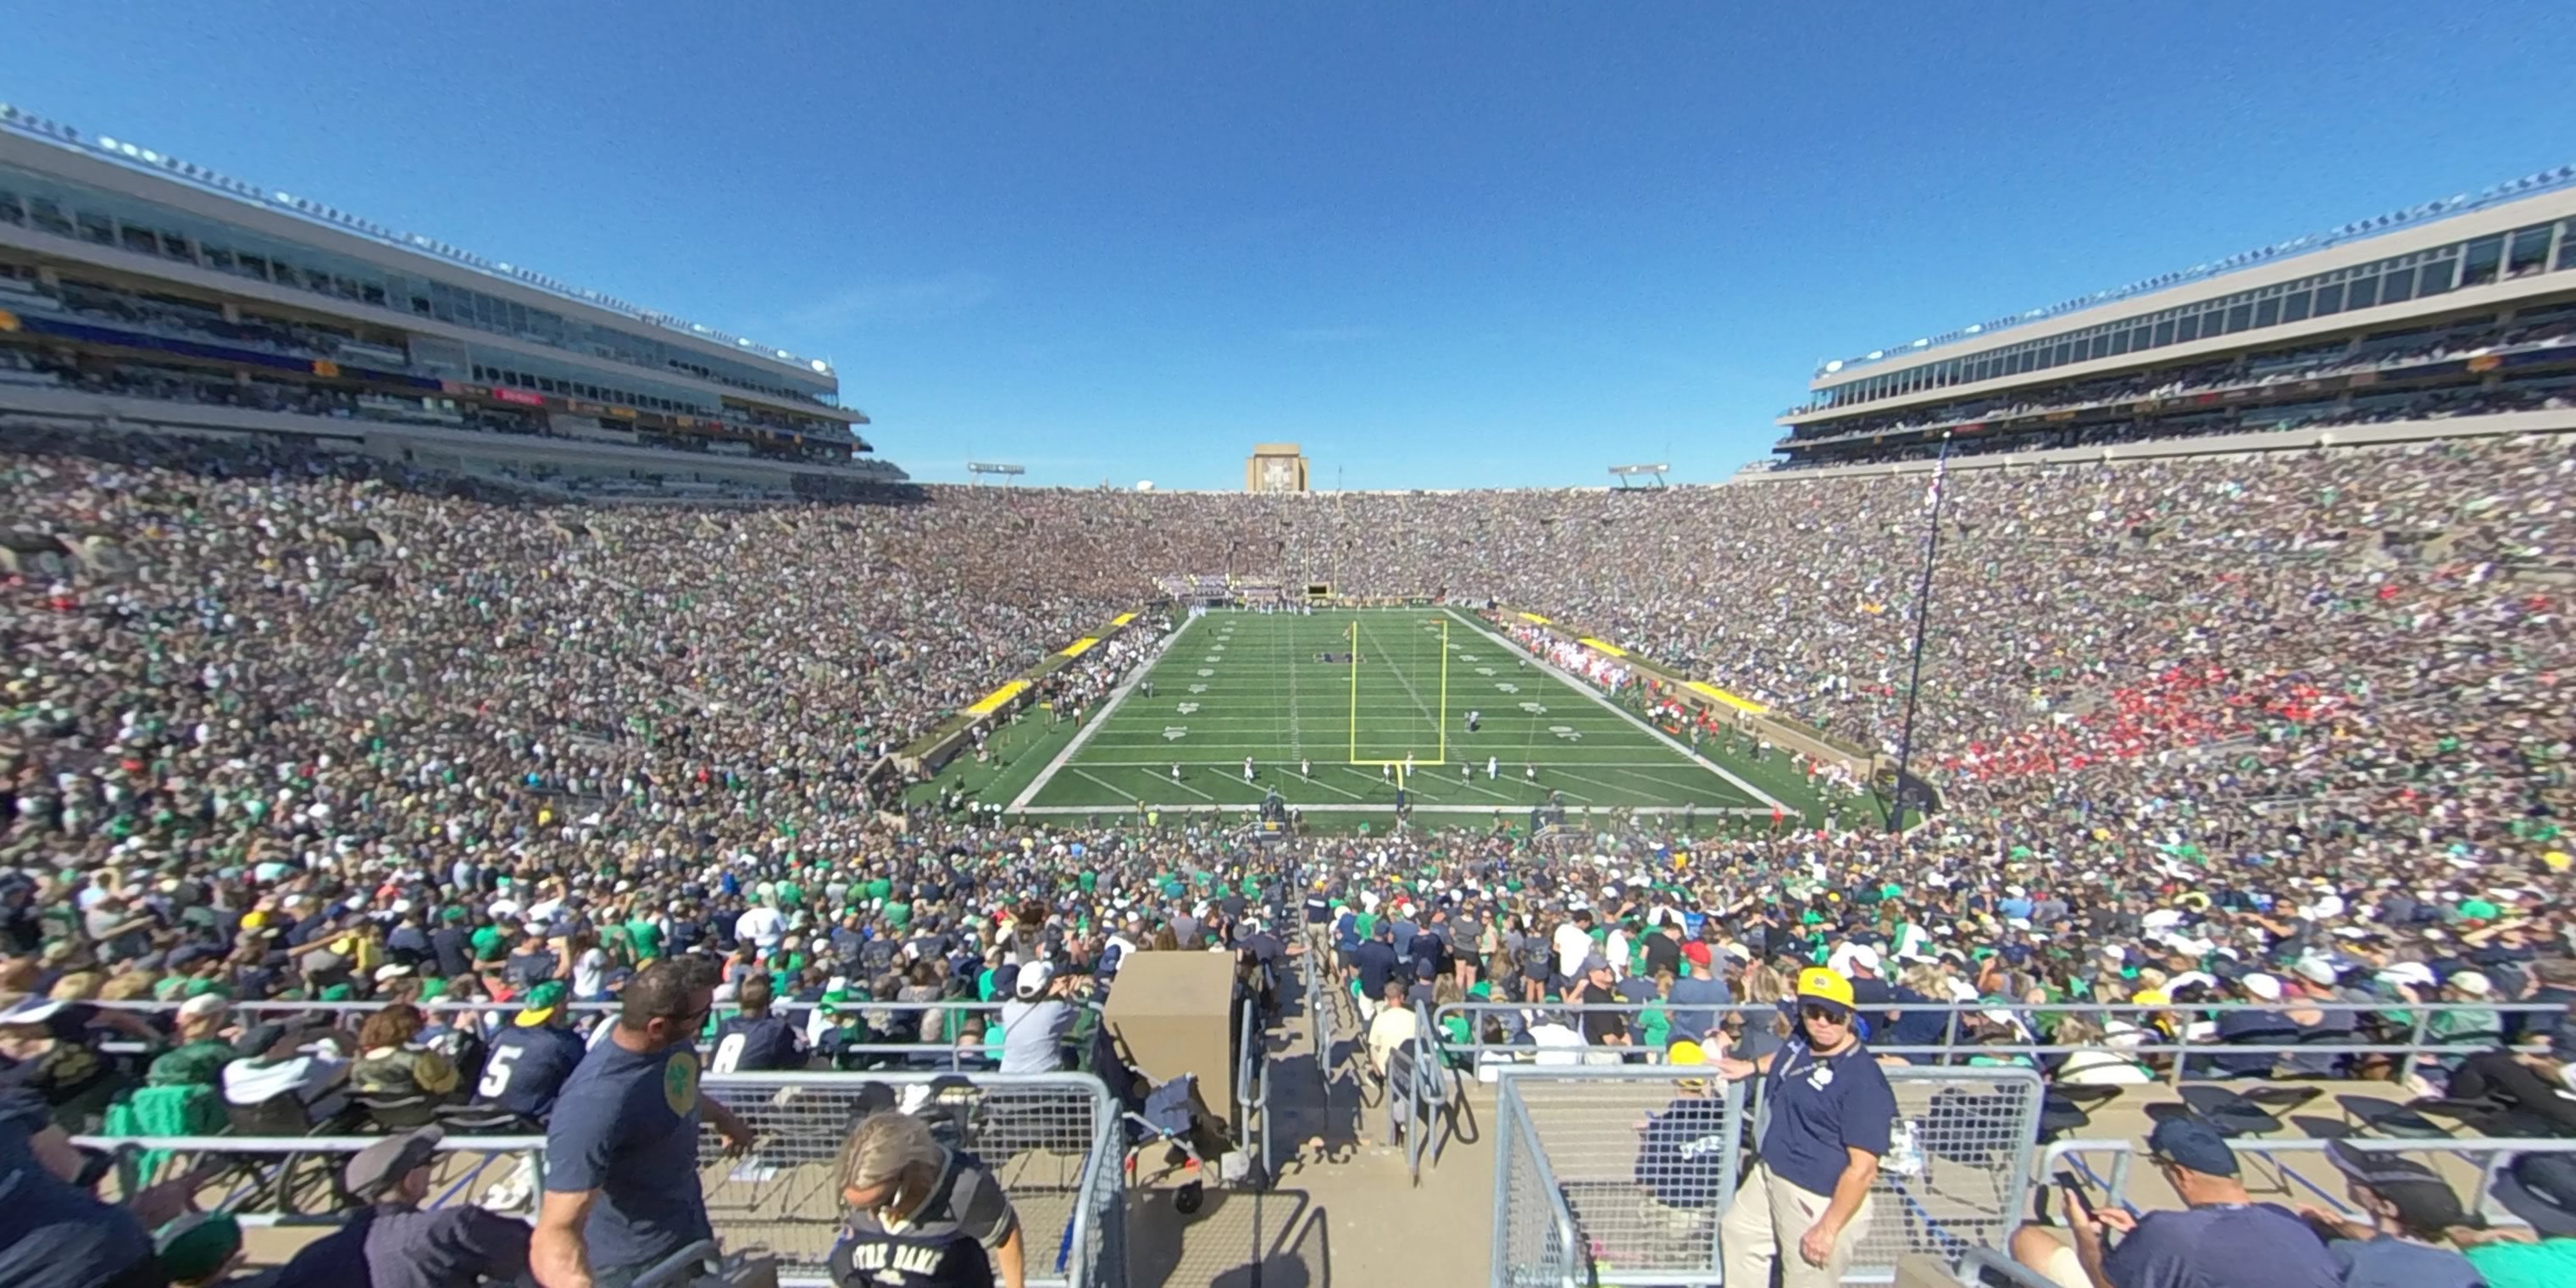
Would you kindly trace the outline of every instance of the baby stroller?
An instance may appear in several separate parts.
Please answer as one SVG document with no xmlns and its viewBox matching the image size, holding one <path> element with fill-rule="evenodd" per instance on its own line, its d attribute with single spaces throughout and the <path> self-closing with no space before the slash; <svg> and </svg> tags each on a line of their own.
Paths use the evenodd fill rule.
<svg viewBox="0 0 2576 1288">
<path fill-rule="evenodd" d="M 1140 1108 L 1124 1110 L 1122 1116 L 1129 1135 L 1123 1163 L 1129 1186 L 1179 1175 L 1180 1183 L 1173 1188 L 1173 1207 L 1182 1216 L 1194 1215 L 1203 1206 L 1207 1180 L 1206 1160 L 1210 1153 L 1221 1151 L 1227 1142 L 1224 1133 L 1211 1125 L 1197 1107 L 1194 1075 L 1184 1074 L 1148 1089 Z M 1140 1161 L 1147 1150 L 1162 1149 L 1161 1171 L 1147 1175 L 1141 1172 Z"/>
</svg>

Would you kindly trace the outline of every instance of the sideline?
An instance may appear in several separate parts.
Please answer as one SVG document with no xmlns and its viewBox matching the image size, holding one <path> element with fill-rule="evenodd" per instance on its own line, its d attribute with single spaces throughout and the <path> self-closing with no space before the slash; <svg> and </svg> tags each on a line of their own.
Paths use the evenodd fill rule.
<svg viewBox="0 0 2576 1288">
<path fill-rule="evenodd" d="M 1067 763 L 1117 711 L 1137 684 L 1155 671 L 1171 648 L 1196 625 L 1196 620 L 1185 619 L 1181 627 L 1158 643 L 1126 681 L 1112 690 L 1090 722 L 1076 733 L 1058 753 L 1005 809 L 1006 814 L 1029 812 L 1029 802 L 1061 772 Z"/>
<path fill-rule="evenodd" d="M 1688 747 L 1616 703 L 1579 676 L 1573 676 L 1504 635 L 1498 635 L 1479 620 L 1459 614 L 1454 607 L 1443 606 L 1443 612 L 1472 631 L 1495 641 L 1511 652 L 1527 659 L 1611 712 L 1629 722 L 1655 740 L 1680 754 L 1689 763 L 1700 766 L 1770 808 L 1790 818 L 1804 819 L 1803 812 L 1785 804 L 1712 760 L 1692 752 Z M 1745 812 L 1739 808 L 1729 812 Z"/>
</svg>

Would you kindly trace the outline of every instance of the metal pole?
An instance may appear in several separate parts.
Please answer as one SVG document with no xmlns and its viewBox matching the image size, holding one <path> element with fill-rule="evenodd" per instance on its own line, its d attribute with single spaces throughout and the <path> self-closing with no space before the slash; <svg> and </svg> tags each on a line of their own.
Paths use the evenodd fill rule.
<svg viewBox="0 0 2576 1288">
<path fill-rule="evenodd" d="M 1889 813 L 1888 825 L 1891 835 L 1902 832 L 1905 812 L 1906 787 L 1920 687 L 1920 679 L 1934 570 L 1937 557 L 1941 512 L 1946 499 L 1946 464 L 1952 435 L 1945 430 L 1932 484 L 1932 510 L 1915 610 L 1916 621 L 1911 657 L 1909 686 L 1902 728 L 1893 805 Z"/>
</svg>

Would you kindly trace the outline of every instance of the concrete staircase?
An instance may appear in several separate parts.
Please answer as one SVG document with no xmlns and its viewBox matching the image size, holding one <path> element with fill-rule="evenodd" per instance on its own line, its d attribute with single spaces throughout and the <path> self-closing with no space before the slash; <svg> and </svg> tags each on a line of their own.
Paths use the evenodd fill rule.
<svg viewBox="0 0 2576 1288">
<path fill-rule="evenodd" d="M 1402 1145 L 1387 1146 L 1383 1095 L 1362 1071 L 1368 1057 L 1347 996 L 1328 991 L 1325 1016 L 1308 1015 L 1302 992 L 1285 1001 L 1285 1017 L 1268 1035 L 1274 1178 L 1266 1189 L 1209 1190 L 1204 1208 L 1184 1219 L 1161 1193 L 1131 1194 L 1129 1281 L 1133 1288 L 1323 1288 L 1338 1279 L 1351 1285 L 1401 1281 L 1411 1288 L 1469 1288 L 1489 1283 L 1494 1154 L 1483 1125 L 1491 1122 L 1492 1088 L 1470 1082 L 1457 1125 L 1436 1166 L 1426 1158 L 1417 1186 Z"/>
</svg>

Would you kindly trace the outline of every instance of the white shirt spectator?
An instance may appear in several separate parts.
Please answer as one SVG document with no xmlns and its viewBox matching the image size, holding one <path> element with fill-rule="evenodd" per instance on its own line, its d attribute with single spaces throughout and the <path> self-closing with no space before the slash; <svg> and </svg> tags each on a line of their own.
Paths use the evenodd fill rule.
<svg viewBox="0 0 2576 1288">
<path fill-rule="evenodd" d="M 1552 936 L 1552 944 L 1557 960 L 1557 969 L 1560 976 L 1569 979 L 1579 978 L 1582 962 L 1594 949 L 1590 936 L 1573 922 L 1563 922 L 1557 927 Z"/>
<path fill-rule="evenodd" d="M 747 910 L 737 919 L 735 930 L 737 938 L 750 940 L 762 948 L 775 948 L 786 934 L 786 919 L 777 909 L 763 905 Z"/>
</svg>

